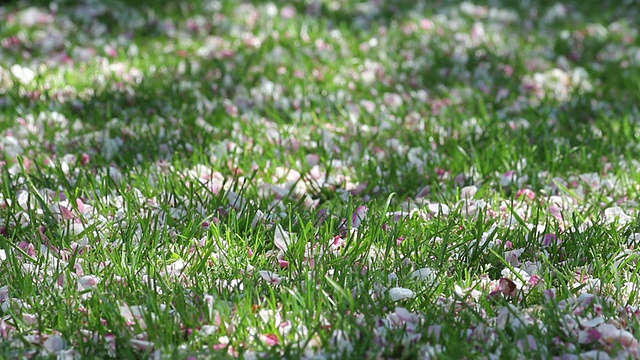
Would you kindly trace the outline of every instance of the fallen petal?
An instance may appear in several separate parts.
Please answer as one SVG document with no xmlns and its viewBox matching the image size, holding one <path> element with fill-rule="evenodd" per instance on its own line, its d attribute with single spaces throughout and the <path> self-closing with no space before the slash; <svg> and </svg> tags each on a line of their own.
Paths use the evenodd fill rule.
<svg viewBox="0 0 640 360">
<path fill-rule="evenodd" d="M 389 294 L 393 302 L 415 297 L 415 293 L 411 290 L 406 288 L 396 287 L 389 289 Z"/>
</svg>

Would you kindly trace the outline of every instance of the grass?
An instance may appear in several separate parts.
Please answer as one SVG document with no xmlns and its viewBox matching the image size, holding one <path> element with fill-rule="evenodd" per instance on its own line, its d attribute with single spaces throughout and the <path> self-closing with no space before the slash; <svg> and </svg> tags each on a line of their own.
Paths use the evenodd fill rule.
<svg viewBox="0 0 640 360">
<path fill-rule="evenodd" d="M 282 3 L 226 1 L 183 2 L 175 4 L 88 0 L 80 3 L 33 1 L 0 6 L 0 328 L 0 357 L 197 358 L 520 358 L 595 359 L 639 357 L 638 340 L 638 182 L 638 107 L 639 93 L 637 10 L 629 0 L 590 5 L 574 0 L 562 6 L 539 0 L 516 6 L 509 2 L 405 1 L 388 5 L 350 0 Z"/>
</svg>

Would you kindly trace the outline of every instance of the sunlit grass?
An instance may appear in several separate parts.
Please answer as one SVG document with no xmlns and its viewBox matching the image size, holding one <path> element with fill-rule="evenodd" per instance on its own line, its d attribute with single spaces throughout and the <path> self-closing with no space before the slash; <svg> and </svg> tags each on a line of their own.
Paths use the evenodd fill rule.
<svg viewBox="0 0 640 360">
<path fill-rule="evenodd" d="M 638 93 L 636 8 L 535 3 L 524 5 L 409 1 L 385 4 L 351 1 L 280 4 L 228 1 L 135 4 L 116 1 L 101 3 L 21 3 L 0 7 L 0 308 L 0 358 L 51 356 L 134 358 L 257 358 L 575 358 L 638 357 L 637 220 Z"/>
</svg>

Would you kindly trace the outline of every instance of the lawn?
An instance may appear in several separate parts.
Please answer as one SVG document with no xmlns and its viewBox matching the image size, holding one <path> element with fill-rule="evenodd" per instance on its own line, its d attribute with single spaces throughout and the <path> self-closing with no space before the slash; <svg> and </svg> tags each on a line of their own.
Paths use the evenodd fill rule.
<svg viewBox="0 0 640 360">
<path fill-rule="evenodd" d="M 550 1 L 304 0 L 276 1 L 204 0 L 200 1 L 36 0 L 0 4 L 0 358 L 304 359 L 579 359 L 640 358 L 639 196 L 640 192 L 640 46 L 638 1 Z"/>
</svg>

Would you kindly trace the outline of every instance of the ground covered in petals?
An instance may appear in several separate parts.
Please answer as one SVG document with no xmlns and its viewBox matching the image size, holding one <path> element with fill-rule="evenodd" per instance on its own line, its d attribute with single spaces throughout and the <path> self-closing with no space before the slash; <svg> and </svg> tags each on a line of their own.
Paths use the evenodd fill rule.
<svg viewBox="0 0 640 360">
<path fill-rule="evenodd" d="M 640 47 L 638 1 L 471 1 L 381 0 L 203 1 L 36 0 L 0 3 L 0 358 L 178 358 L 435 359 L 486 358 L 623 359 L 640 357 L 639 221 Z"/>
</svg>

